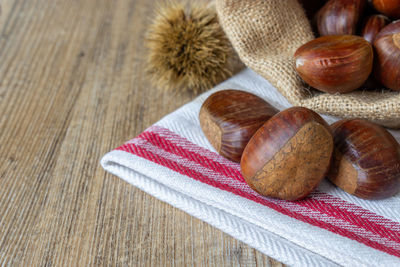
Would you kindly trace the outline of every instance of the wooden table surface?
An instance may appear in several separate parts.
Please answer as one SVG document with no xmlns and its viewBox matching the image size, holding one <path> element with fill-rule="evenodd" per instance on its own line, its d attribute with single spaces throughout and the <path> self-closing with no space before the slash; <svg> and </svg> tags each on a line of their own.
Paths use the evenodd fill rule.
<svg viewBox="0 0 400 267">
<path fill-rule="evenodd" d="M 175 266 L 230 266 L 235 265 L 282 266 L 275 261 L 203 222 L 150 196 L 103 170 L 98 162 L 105 153 L 138 134 L 153 123 L 195 97 L 192 93 L 174 94 L 151 86 L 143 71 L 143 58 L 145 54 L 143 38 L 157 1 L 135 0 L 3 0 L 0 20 L 0 265 L 45 266 L 98 265 Z"/>
</svg>

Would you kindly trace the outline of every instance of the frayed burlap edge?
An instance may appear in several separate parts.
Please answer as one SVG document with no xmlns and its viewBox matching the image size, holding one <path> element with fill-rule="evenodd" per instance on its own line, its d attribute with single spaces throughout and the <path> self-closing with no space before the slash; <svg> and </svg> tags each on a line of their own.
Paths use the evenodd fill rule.
<svg viewBox="0 0 400 267">
<path fill-rule="evenodd" d="M 318 92 L 308 89 L 296 72 L 294 66 L 293 56 L 298 47 L 314 38 L 310 25 L 304 12 L 297 0 L 216 0 L 216 6 L 221 25 L 244 64 L 264 77 L 282 93 L 293 105 L 306 107 L 320 113 L 346 118 L 363 118 L 390 128 L 400 128 L 400 93 L 388 90 L 374 91 L 360 90 L 353 93 L 332 95 Z"/>
</svg>

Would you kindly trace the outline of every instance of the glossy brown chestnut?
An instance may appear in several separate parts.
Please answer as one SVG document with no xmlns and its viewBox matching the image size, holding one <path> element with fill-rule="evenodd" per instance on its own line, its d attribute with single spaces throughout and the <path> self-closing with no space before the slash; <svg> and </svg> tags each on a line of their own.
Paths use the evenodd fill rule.
<svg viewBox="0 0 400 267">
<path fill-rule="evenodd" d="M 344 93 L 352 91 L 360 87 L 367 79 L 372 70 L 373 62 L 373 50 L 371 45 L 362 37 L 350 35 L 341 35 L 339 36 L 326 36 L 315 39 L 303 45 L 296 51 L 295 56 L 296 70 L 304 81 L 311 86 L 321 91 L 329 93 Z"/>
<path fill-rule="evenodd" d="M 371 0 L 369 1 L 373 3 L 372 4 L 377 11 L 395 19 L 400 19 L 400 0 Z"/>
<path fill-rule="evenodd" d="M 323 179 L 329 168 L 333 149 L 333 140 L 330 127 L 318 114 L 306 108 L 298 107 L 292 107 L 277 114 L 270 119 L 258 130 L 250 140 L 245 149 L 241 161 L 241 168 L 243 176 L 250 187 L 262 195 L 277 198 L 288 200 L 297 200 L 306 197 L 319 183 Z"/>
<path fill-rule="evenodd" d="M 199 118 L 201 127 L 206 137 L 219 154 L 235 162 L 239 162 L 244 148 L 254 133 L 271 117 L 279 111 L 262 99 L 252 94 L 243 91 L 235 90 L 223 90 L 210 95 L 203 104 L 200 110 Z"/>
<path fill-rule="evenodd" d="M 400 188 L 400 146 L 391 134 L 382 127 L 370 122 L 359 119 L 353 119 L 338 121 L 331 126 L 334 134 L 335 150 L 331 168 L 327 176 L 332 182 L 345 191 L 358 197 L 369 199 L 379 199 L 389 197 L 397 193 Z"/>
<path fill-rule="evenodd" d="M 358 22 L 361 14 L 364 8 L 366 0 L 329 0 L 318 12 L 316 17 L 319 34 L 322 36 L 331 35 L 351 35 L 355 34 Z"/>
<path fill-rule="evenodd" d="M 369 17 L 368 17 L 362 29 L 361 37 L 362 36 L 366 40 L 372 44 L 374 40 L 377 35 L 390 21 L 386 16 L 382 15 L 373 15 Z"/>
<path fill-rule="evenodd" d="M 382 29 L 376 37 L 374 43 L 375 52 L 374 72 L 375 78 L 385 86 L 393 90 L 400 91 L 400 20 L 396 20 L 398 21 L 393 22 Z"/>
</svg>

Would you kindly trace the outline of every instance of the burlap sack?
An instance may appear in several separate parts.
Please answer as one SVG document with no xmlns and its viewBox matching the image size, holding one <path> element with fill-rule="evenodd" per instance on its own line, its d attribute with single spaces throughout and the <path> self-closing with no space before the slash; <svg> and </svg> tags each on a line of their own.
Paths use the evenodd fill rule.
<svg viewBox="0 0 400 267">
<path fill-rule="evenodd" d="M 314 38 L 311 28 L 303 9 L 297 0 L 216 0 L 217 11 L 222 26 L 241 59 L 247 66 L 260 74 L 279 90 L 293 105 L 306 107 L 318 112 L 345 118 L 364 118 L 390 128 L 400 128 L 400 93 L 388 90 L 358 90 L 352 93 L 332 95 L 311 90 L 302 81 L 295 71 L 293 56 L 298 47 Z"/>
</svg>

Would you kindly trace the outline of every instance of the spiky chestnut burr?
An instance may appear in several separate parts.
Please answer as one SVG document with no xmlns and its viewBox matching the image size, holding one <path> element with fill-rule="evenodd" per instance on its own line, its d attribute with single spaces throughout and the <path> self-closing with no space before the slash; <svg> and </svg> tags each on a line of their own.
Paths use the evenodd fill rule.
<svg viewBox="0 0 400 267">
<path fill-rule="evenodd" d="M 209 88 L 227 78 L 232 74 L 232 58 L 235 58 L 233 50 L 218 21 L 217 14 L 213 7 L 199 4 L 175 2 L 173 1 L 160 6 L 157 11 L 152 23 L 149 27 L 145 44 L 148 50 L 147 57 L 147 71 L 150 75 L 150 79 L 153 84 L 161 88 L 172 89 L 187 89 L 195 91 Z"/>
</svg>

